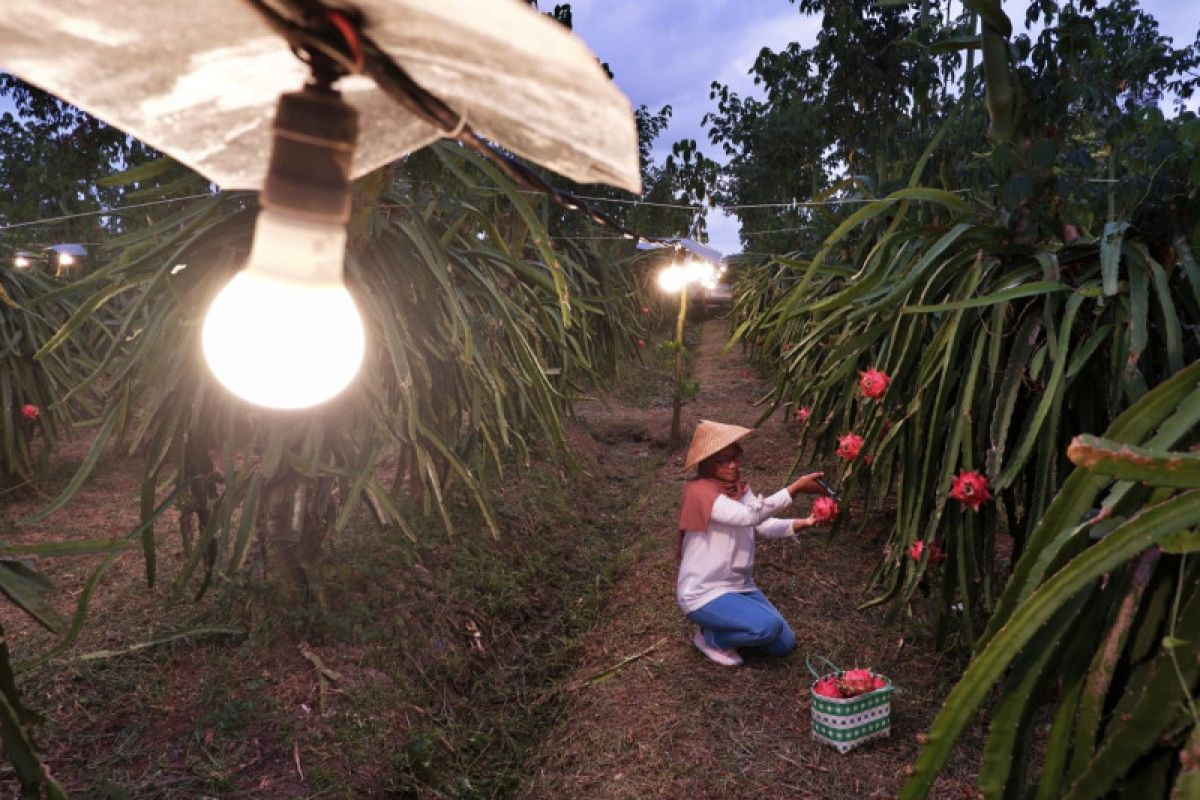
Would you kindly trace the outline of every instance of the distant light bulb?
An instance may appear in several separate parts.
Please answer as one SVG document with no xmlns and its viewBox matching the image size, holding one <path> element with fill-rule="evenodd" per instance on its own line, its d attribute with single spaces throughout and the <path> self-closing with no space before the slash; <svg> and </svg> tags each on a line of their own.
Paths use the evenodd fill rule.
<svg viewBox="0 0 1200 800">
<path fill-rule="evenodd" d="M 13 260 L 14 267 L 18 269 L 24 269 L 29 267 L 32 263 L 28 256 L 22 255 L 16 255 Z"/>
<path fill-rule="evenodd" d="M 664 292 L 673 293 L 680 291 L 687 282 L 687 275 L 683 269 L 676 265 L 672 265 L 665 268 L 659 273 L 657 279 L 660 287 Z"/>
<path fill-rule="evenodd" d="M 60 253 L 58 256 L 58 262 L 60 266 L 71 266 L 75 264 L 75 260 L 74 256 L 68 253 Z"/>
<path fill-rule="evenodd" d="M 704 261 L 693 259 L 687 262 L 685 266 L 687 282 L 707 286 L 714 281 L 714 267 L 711 263 Z"/>
<path fill-rule="evenodd" d="M 231 392 L 254 404 L 280 409 L 299 409 L 322 403 L 337 395 L 353 380 L 362 363 L 365 341 L 362 318 L 341 277 L 345 245 L 345 230 L 340 224 L 316 223 L 267 208 L 259 213 L 251 254 L 245 266 L 216 297 L 208 311 L 202 330 L 202 348 L 212 372 Z"/>
</svg>

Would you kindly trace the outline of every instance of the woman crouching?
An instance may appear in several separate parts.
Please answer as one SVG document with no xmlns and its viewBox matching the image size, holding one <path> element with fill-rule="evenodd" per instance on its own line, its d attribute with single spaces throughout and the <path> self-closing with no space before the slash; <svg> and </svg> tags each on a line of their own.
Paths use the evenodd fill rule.
<svg viewBox="0 0 1200 800">
<path fill-rule="evenodd" d="M 677 600 L 687 618 L 698 625 L 692 643 L 718 665 L 735 666 L 743 663 L 738 648 L 759 648 L 768 655 L 779 656 L 790 652 L 796 643 L 793 633 L 781 614 L 757 588 L 753 580 L 755 537 L 781 538 L 817 524 L 813 517 L 778 519 L 773 517 L 790 505 L 797 493 L 823 494 L 819 472 L 807 474 L 767 498 L 754 494 L 741 478 L 741 441 L 752 429 L 704 420 L 698 425 L 685 461 L 685 471 L 698 464 L 698 475 L 686 482 L 680 519 L 680 562 L 677 584 Z"/>
</svg>

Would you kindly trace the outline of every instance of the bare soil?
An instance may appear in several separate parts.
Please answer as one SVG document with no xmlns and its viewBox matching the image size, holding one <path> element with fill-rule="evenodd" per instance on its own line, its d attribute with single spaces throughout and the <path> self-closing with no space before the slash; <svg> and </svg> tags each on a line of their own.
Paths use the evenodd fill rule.
<svg viewBox="0 0 1200 800">
<path fill-rule="evenodd" d="M 17 676 L 27 704 L 47 719 L 35 735 L 51 771 L 74 796 L 116 798 L 484 797 L 583 798 L 856 798 L 893 797 L 960 665 L 933 650 L 925 611 L 918 606 L 897 625 L 885 624 L 883 609 L 855 610 L 886 535 L 886 519 L 868 519 L 863 534 L 817 532 L 760 546 L 756 580 L 797 632 L 797 652 L 781 660 L 749 659 L 742 669 L 720 668 L 696 652 L 674 598 L 676 513 L 682 487 L 681 450 L 669 447 L 669 363 L 652 357 L 631 366 L 619 392 L 578 403 L 568 434 L 584 473 L 574 472 L 546 457 L 508 475 L 494 496 L 501 537 L 488 538 L 465 501 L 457 510 L 458 533 L 449 538 L 434 519 L 417 526 L 418 542 L 376 527 L 365 513 L 350 535 L 332 544 L 326 579 L 331 609 L 281 608 L 261 583 L 234 580 L 216 584 L 202 603 L 163 604 L 184 561 L 173 517 L 159 525 L 159 585 L 147 589 L 140 550 L 124 551 L 96 587 L 80 641 L 58 657 Z M 65 448 L 43 496 L 10 494 L 0 499 L 0 531 L 10 544 L 122 535 L 138 522 L 138 460 L 112 454 L 69 507 L 42 523 L 22 522 L 64 483 L 89 444 L 84 438 Z M 842 756 L 810 739 L 806 655 L 821 654 L 844 666 L 869 666 L 895 680 L 892 736 Z M 685 405 L 686 432 L 702 417 L 747 425 L 759 417 L 755 397 L 764 387 L 738 352 L 721 353 L 729 327 L 720 319 L 701 324 L 694 368 L 701 393 Z M 782 486 L 797 454 L 797 431 L 774 419 L 747 440 L 746 473 L 759 492 Z M 45 558 L 36 565 L 55 581 L 55 605 L 70 616 L 99 557 Z M 0 620 L 16 661 L 43 655 L 56 639 L 1 602 Z M 958 753 L 934 789 L 936 798 L 974 798 L 978 735 Z M 200 635 L 130 651 L 162 634 L 214 626 L 241 627 L 245 636 Z M 0 762 L 0 796 L 16 796 L 11 769 Z"/>
</svg>

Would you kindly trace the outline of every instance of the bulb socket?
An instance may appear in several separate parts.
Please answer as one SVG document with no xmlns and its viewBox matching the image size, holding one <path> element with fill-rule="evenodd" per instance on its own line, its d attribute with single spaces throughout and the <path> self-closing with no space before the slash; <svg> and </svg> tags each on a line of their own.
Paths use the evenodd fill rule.
<svg viewBox="0 0 1200 800">
<path fill-rule="evenodd" d="M 284 211 L 322 221 L 343 224 L 349 219 L 351 207 L 350 174 L 358 130 L 358 114 L 335 90 L 309 85 L 300 91 L 282 94 L 279 101 L 273 126 L 273 140 L 269 168 L 260 199 L 262 207 Z"/>
</svg>

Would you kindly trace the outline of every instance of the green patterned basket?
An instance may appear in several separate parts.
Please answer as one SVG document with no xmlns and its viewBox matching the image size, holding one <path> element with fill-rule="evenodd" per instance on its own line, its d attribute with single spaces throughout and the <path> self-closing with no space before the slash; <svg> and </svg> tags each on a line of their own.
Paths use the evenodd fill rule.
<svg viewBox="0 0 1200 800">
<path fill-rule="evenodd" d="M 823 663 L 824 673 L 814 667 L 811 659 L 806 659 L 806 665 L 815 678 L 810 688 L 813 739 L 835 747 L 842 755 L 871 739 L 890 736 L 890 698 L 894 688 L 889 680 L 887 686 L 852 698 L 845 699 L 824 697 L 815 693 L 816 682 L 828 676 L 840 677 L 844 672 L 827 659 L 816 655 L 815 660 Z"/>
</svg>

